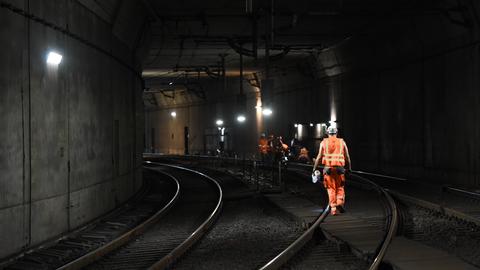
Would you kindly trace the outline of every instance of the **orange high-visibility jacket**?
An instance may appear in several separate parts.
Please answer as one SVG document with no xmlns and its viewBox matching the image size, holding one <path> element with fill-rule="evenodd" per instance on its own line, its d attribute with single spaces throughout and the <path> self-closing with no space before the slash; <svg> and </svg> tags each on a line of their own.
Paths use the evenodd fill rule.
<svg viewBox="0 0 480 270">
<path fill-rule="evenodd" d="M 259 149 L 260 153 L 265 154 L 267 154 L 269 150 L 268 140 L 265 138 L 261 138 L 259 141 Z"/>
<path fill-rule="evenodd" d="M 343 139 L 338 138 L 334 137 L 329 137 L 331 138 L 326 138 L 322 141 L 323 147 L 323 152 L 322 163 L 323 165 L 332 167 L 335 166 L 345 166 L 344 145 Z"/>
</svg>

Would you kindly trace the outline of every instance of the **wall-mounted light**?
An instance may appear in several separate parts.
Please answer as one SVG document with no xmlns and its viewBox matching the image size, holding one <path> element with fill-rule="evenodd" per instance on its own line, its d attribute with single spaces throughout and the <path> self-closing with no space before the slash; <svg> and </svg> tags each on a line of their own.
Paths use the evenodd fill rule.
<svg viewBox="0 0 480 270">
<path fill-rule="evenodd" d="M 173 85 L 173 82 L 169 82 L 169 85 Z"/>
<path fill-rule="evenodd" d="M 50 51 L 47 56 L 47 63 L 53 65 L 57 65 L 61 63 L 62 59 L 62 55 L 53 51 Z"/>
<path fill-rule="evenodd" d="M 175 111 L 173 111 L 169 114 L 174 118 L 177 116 L 177 115 Z"/>
<path fill-rule="evenodd" d="M 237 121 L 241 123 L 245 122 L 246 118 L 244 115 L 240 115 L 238 116 L 237 117 Z"/>
<path fill-rule="evenodd" d="M 298 127 L 298 124 L 296 123 L 295 122 L 294 127 Z"/>
<path fill-rule="evenodd" d="M 311 128 L 312 127 L 315 125 L 312 123 L 309 124 Z"/>
<path fill-rule="evenodd" d="M 219 119 L 217 120 L 216 121 L 216 125 L 218 126 L 222 126 L 224 124 L 223 120 Z"/>
<path fill-rule="evenodd" d="M 262 112 L 264 114 L 262 115 L 269 116 L 274 112 L 269 108 L 264 108 Z"/>
</svg>

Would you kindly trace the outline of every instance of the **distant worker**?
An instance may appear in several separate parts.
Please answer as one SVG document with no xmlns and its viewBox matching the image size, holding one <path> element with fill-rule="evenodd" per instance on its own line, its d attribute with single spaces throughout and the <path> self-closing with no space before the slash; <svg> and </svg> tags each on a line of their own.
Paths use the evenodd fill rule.
<svg viewBox="0 0 480 270">
<path fill-rule="evenodd" d="M 303 147 L 302 147 L 298 156 L 297 161 L 300 163 L 310 163 L 310 159 L 307 148 Z"/>
<path fill-rule="evenodd" d="M 340 138 L 337 138 L 337 128 L 331 125 L 327 130 L 328 138 L 323 139 L 320 145 L 318 154 L 313 167 L 313 174 L 320 161 L 324 166 L 323 174 L 324 176 L 324 185 L 327 190 L 329 198 L 329 204 L 331 208 L 331 214 L 336 216 L 337 212 L 344 213 L 345 193 L 344 187 L 345 185 L 345 173 L 351 171 L 351 162 L 347 146 L 344 140 Z"/>
<path fill-rule="evenodd" d="M 266 134 L 262 134 L 259 140 L 259 145 L 258 145 L 261 158 L 262 161 L 265 161 L 265 159 L 269 151 L 270 145 L 269 147 L 269 143 L 265 135 Z"/>
</svg>

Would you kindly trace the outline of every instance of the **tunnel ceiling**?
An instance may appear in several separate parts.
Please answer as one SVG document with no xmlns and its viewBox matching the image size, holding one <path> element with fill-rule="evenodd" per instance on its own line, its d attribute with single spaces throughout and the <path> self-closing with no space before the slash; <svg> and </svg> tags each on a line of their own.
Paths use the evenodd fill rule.
<svg viewBox="0 0 480 270">
<path fill-rule="evenodd" d="M 416 16 L 435 11 L 429 9 L 434 1 L 398 0 L 394 1 L 376 0 L 299 0 L 295 1 L 279 0 L 260 1 L 256 0 L 227 1 L 199 0 L 179 0 L 175 1 L 143 0 L 150 10 L 151 18 L 150 30 L 151 34 L 150 46 L 143 62 L 143 75 L 149 88 L 168 88 L 170 83 L 185 78 L 192 80 L 201 77 L 217 78 L 223 67 L 222 60 L 223 56 L 227 76 L 239 76 L 240 51 L 243 55 L 244 71 L 245 76 L 264 69 L 265 59 L 265 46 L 270 42 L 270 66 L 281 65 L 294 59 L 307 56 L 341 42 L 393 17 Z M 158 105 L 158 99 L 153 97 L 147 98 L 151 100 L 145 104 Z"/>
</svg>

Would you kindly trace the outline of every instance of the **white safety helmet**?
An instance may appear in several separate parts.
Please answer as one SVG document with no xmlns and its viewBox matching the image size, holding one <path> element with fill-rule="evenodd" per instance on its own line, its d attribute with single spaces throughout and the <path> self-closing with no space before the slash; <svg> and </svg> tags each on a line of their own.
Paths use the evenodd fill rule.
<svg viewBox="0 0 480 270">
<path fill-rule="evenodd" d="M 336 127 L 331 125 L 331 126 L 328 127 L 327 132 L 329 134 L 337 134 L 338 130 Z"/>
<path fill-rule="evenodd" d="M 312 175 L 312 182 L 315 183 L 319 182 L 321 179 L 321 174 L 319 170 L 315 170 L 313 174 Z"/>
</svg>

